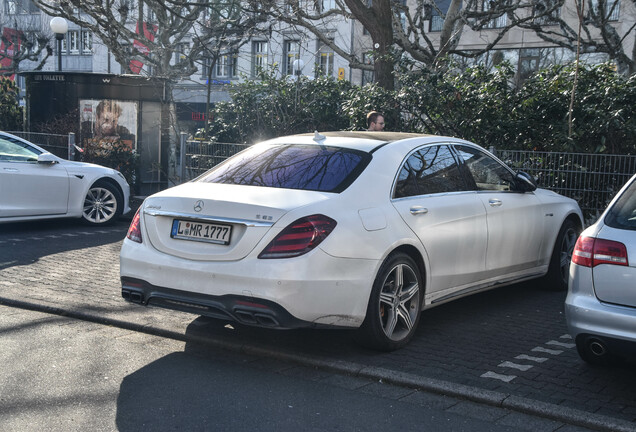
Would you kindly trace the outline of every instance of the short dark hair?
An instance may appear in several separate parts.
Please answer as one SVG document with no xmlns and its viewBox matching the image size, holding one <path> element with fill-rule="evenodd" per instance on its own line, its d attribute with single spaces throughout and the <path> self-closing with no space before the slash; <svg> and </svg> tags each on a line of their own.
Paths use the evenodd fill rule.
<svg viewBox="0 0 636 432">
<path fill-rule="evenodd" d="M 367 114 L 367 127 L 371 127 L 370 126 L 372 122 L 377 122 L 377 118 L 380 116 L 384 116 L 382 114 L 376 111 L 372 111 Z"/>
</svg>

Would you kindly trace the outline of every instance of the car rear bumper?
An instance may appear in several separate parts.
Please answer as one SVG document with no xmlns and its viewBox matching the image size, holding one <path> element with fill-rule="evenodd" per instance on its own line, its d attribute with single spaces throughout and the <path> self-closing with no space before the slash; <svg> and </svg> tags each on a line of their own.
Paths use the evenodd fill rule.
<svg viewBox="0 0 636 432">
<path fill-rule="evenodd" d="M 332 257 L 319 249 L 312 251 L 310 256 L 286 259 L 264 260 L 250 256 L 238 261 L 213 262 L 182 259 L 159 252 L 150 247 L 125 239 L 120 256 L 120 270 L 123 298 L 133 302 L 237 321 L 247 324 L 279 328 L 291 328 L 315 326 L 360 327 L 365 317 L 369 298 L 378 262 L 373 260 L 349 259 Z"/>
<path fill-rule="evenodd" d="M 570 288 L 565 303 L 565 311 L 568 328 L 571 335 L 576 338 L 582 335 L 595 337 L 605 340 L 615 346 L 620 345 L 621 341 L 625 345 L 636 344 L 636 308 L 606 303 L 599 301 L 594 292 L 592 278 L 591 269 L 574 264 L 571 265 L 570 272 Z"/>
</svg>

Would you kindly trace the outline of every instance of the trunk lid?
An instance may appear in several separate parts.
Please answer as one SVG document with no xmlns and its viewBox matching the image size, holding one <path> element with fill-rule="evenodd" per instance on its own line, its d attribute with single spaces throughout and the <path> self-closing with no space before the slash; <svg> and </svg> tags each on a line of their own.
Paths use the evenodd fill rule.
<svg viewBox="0 0 636 432">
<path fill-rule="evenodd" d="M 636 231 L 619 229 L 603 226 L 596 237 L 622 243 L 626 246 L 628 262 L 628 266 L 623 266 L 608 264 L 601 264 L 594 267 L 592 272 L 595 292 L 599 300 L 614 304 L 632 307 L 636 307 Z"/>
<path fill-rule="evenodd" d="M 142 219 L 147 239 L 157 250 L 170 255 L 186 259 L 206 261 L 229 261 L 242 259 L 249 254 L 278 220 L 291 210 L 327 199 L 333 194 L 310 191 L 212 183 L 191 182 L 160 192 L 145 200 L 142 215 Z"/>
</svg>

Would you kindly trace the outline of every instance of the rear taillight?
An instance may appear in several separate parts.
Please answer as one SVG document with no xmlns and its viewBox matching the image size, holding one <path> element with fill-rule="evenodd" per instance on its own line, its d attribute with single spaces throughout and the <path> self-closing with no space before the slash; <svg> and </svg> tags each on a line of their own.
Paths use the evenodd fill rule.
<svg viewBox="0 0 636 432">
<path fill-rule="evenodd" d="M 337 224 L 335 220 L 320 214 L 305 217 L 297 220 L 288 226 L 272 240 L 266 248 L 259 254 L 258 258 L 262 259 L 281 258 L 288 258 L 302 255 L 312 250 L 324 240 L 333 230 Z"/>
<path fill-rule="evenodd" d="M 133 218 L 126 236 L 129 239 L 135 242 L 142 243 L 142 236 L 140 228 L 140 210 L 138 209 Z"/>
<path fill-rule="evenodd" d="M 594 267 L 601 264 L 609 264 L 627 266 L 628 262 L 627 250 L 624 244 L 619 242 L 602 239 L 597 239 L 590 237 L 579 237 L 576 243 L 573 253 L 572 262 L 579 265 L 587 267 Z"/>
</svg>

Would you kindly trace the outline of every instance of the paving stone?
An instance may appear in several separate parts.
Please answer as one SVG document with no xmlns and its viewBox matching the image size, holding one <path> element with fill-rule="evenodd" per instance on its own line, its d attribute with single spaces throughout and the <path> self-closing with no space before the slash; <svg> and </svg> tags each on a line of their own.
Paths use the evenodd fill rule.
<svg viewBox="0 0 636 432">
<path fill-rule="evenodd" d="M 563 425 L 563 423 L 521 413 L 511 412 L 495 422 L 501 425 L 510 426 L 518 430 L 537 432 L 552 432 L 557 430 L 560 432 Z"/>
<path fill-rule="evenodd" d="M 446 410 L 447 412 L 459 414 L 473 418 L 489 421 L 496 421 L 501 419 L 509 414 L 509 411 L 501 408 L 493 407 L 467 401 L 463 401 L 454 405 Z"/>
<path fill-rule="evenodd" d="M 285 336 L 268 332 L 237 332 L 223 337 L 248 346 L 259 346 L 289 354 L 340 361 L 388 370 L 426 379 L 440 379 L 455 385 L 468 386 L 560 405 L 564 407 L 631 420 L 636 419 L 636 367 L 593 368 L 581 361 L 575 349 L 560 346 L 561 355 L 544 355 L 549 359 L 527 371 L 515 371 L 516 378 L 508 384 L 479 377 L 488 371 L 505 373 L 497 366 L 504 362 L 519 362 L 518 355 L 538 356 L 531 350 L 536 347 L 558 347 L 545 344 L 552 340 L 566 342 L 561 336 L 567 333 L 562 307 L 566 294 L 541 290 L 536 283 L 529 282 L 501 288 L 462 299 L 423 312 L 420 327 L 408 347 L 391 353 L 381 353 L 361 348 L 351 342 L 350 336 L 344 332 L 309 331 L 310 337 L 303 337 L 307 333 L 291 331 Z M 122 301 L 119 277 L 119 251 L 128 223 L 120 223 L 102 233 L 68 223 L 42 229 L 0 226 L 0 297 L 88 313 L 186 335 L 192 332 L 190 325 L 197 320 L 197 316 L 161 309 L 140 307 Z M 263 368 L 270 367 L 283 372 L 352 388 L 364 382 L 354 377 L 312 371 L 261 359 Z M 389 398 L 420 399 L 426 404 L 429 393 L 374 382 L 362 388 Z M 22 229 L 21 242 L 6 240 L 17 236 L 9 231 Z M 470 410 L 468 401 L 448 408 Z M 478 404 L 478 419 L 488 410 Z M 494 417 L 510 414 L 494 408 Z M 37 242 L 34 237 L 46 238 Z"/>
</svg>

